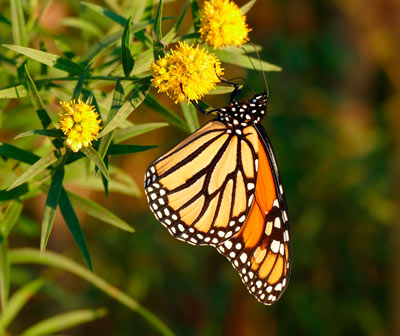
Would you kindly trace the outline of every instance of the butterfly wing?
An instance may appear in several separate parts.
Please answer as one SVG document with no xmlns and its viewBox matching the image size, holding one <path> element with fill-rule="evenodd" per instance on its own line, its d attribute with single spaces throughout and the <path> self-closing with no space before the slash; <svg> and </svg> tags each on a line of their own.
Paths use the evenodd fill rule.
<svg viewBox="0 0 400 336">
<path fill-rule="evenodd" d="M 286 203 L 273 150 L 265 131 L 261 125 L 256 126 L 258 135 L 257 139 L 259 151 L 259 165 L 254 202 L 240 231 L 232 238 L 217 246 L 218 251 L 229 259 L 240 275 L 249 292 L 264 304 L 271 304 L 277 301 L 287 286 L 290 273 L 291 254 L 290 245 L 290 234 Z"/>
<path fill-rule="evenodd" d="M 244 128 L 241 132 L 237 133 L 232 129 L 228 129 L 224 123 L 214 120 L 206 124 L 167 153 L 152 163 L 147 170 L 145 180 L 145 190 L 151 209 L 155 216 L 168 230 L 175 237 L 195 245 L 216 245 L 235 235 L 242 227 L 254 197 L 257 172 L 258 144 L 257 140 L 258 136 L 256 129 L 252 126 Z"/>
</svg>

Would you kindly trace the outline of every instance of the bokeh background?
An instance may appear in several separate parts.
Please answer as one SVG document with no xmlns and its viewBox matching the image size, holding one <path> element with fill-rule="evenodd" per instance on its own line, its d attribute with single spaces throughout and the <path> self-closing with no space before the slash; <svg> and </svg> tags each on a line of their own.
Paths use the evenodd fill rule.
<svg viewBox="0 0 400 336">
<path fill-rule="evenodd" d="M 267 73 L 270 90 L 270 105 L 264 124 L 274 146 L 286 192 L 292 229 L 293 268 L 289 286 L 282 298 L 272 306 L 261 306 L 246 290 L 232 266 L 213 248 L 191 246 L 176 240 L 157 222 L 148 209 L 141 185 L 147 165 L 187 135 L 173 127 L 165 127 L 135 139 L 129 143 L 160 146 L 153 150 L 119 158 L 112 162 L 133 177 L 141 190 L 141 198 L 112 193 L 106 198 L 103 193 L 73 186 L 73 190 L 94 200 L 116 213 L 136 229 L 134 234 L 112 229 L 96 220 L 80 214 L 91 253 L 95 272 L 130 294 L 163 320 L 177 335 L 369 335 L 373 336 L 400 335 L 400 138 L 400 3 L 396 0 L 258 0 L 247 16 L 252 42 L 263 46 L 260 58 L 283 67 L 283 72 Z M 57 285 L 49 286 L 29 303 L 13 328 L 17 330 L 35 321 L 69 309 L 103 306 L 110 310 L 105 318 L 69 331 L 70 335 L 152 335 L 157 333 L 141 317 L 112 300 L 76 277 L 46 268 L 21 266 L 12 268 L 12 288 L 16 288 L 28 278 L 40 273 L 57 279 Z M 58 51 L 52 38 L 65 35 L 77 54 L 88 47 L 87 40 L 81 45 L 81 31 L 61 24 L 63 18 L 86 15 L 77 1 L 52 0 L 40 21 L 48 51 Z M 10 238 L 10 247 L 25 246 L 38 247 L 39 229 L 45 197 L 36 197 L 27 203 L 23 218 Z M 57 217 L 48 248 L 83 262 L 74 242 L 61 217 Z M 251 95 L 250 85 L 257 92 L 263 88 L 255 73 L 226 65 L 226 77 L 242 76 L 248 78 L 243 96 Z M 1 140 L 11 141 L 21 125 L 3 106 Z M 130 117 L 134 123 L 160 121 L 159 116 L 143 106 Z M 164 15 L 176 15 L 183 7 L 183 0 L 166 3 Z M 225 95 L 205 98 L 210 105 L 223 106 L 229 98 Z M 115 3 L 128 16 L 129 1 L 112 2 L 105 0 L 99 5 L 106 6 Z M 104 33 L 108 24 L 94 17 L 92 22 Z M 164 95 L 158 98 L 172 109 L 178 109 Z M 2 43 L 9 42 L 9 32 L 5 30 L 0 34 Z M 240 6 L 247 1 L 237 0 Z M 203 124 L 208 118 L 200 117 Z"/>
</svg>

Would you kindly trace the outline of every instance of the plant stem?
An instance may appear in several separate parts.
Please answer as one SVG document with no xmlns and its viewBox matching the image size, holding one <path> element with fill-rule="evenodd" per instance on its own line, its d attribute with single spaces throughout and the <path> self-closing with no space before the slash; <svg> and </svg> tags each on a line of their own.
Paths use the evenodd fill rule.
<svg viewBox="0 0 400 336">
<path fill-rule="evenodd" d="M 142 306 L 134 299 L 117 288 L 107 282 L 92 272 L 75 262 L 61 255 L 47 251 L 43 255 L 37 249 L 25 248 L 9 250 L 9 259 L 11 264 L 21 264 L 28 263 L 39 264 L 59 268 L 72 273 L 90 283 L 108 295 L 139 314 L 144 318 L 163 335 L 168 336 L 174 335 L 167 325 L 151 312 Z"/>
</svg>

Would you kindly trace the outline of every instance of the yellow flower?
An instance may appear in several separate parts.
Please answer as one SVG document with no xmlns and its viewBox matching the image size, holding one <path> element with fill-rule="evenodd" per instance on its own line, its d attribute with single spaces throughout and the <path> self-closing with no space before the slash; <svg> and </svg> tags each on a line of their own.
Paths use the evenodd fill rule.
<svg viewBox="0 0 400 336">
<path fill-rule="evenodd" d="M 239 7 L 234 3 L 229 0 L 212 0 L 204 2 L 204 10 L 201 19 L 201 26 L 200 31 L 202 39 L 215 48 L 220 47 L 227 46 L 231 44 L 238 46 L 243 44 L 248 41 L 248 32 L 252 29 L 249 29 L 246 23 L 246 17 L 242 13 Z"/>
<path fill-rule="evenodd" d="M 171 51 L 171 54 L 165 56 L 152 63 L 151 68 L 153 75 L 152 81 L 159 92 L 164 92 L 176 102 L 174 103 L 182 102 L 186 99 L 197 101 L 199 99 L 215 87 L 215 84 L 220 81 L 218 76 L 222 76 L 223 72 L 220 62 L 215 55 L 207 52 L 201 48 L 190 46 L 183 42 L 179 42 L 177 48 Z"/>
<path fill-rule="evenodd" d="M 77 101 L 73 100 L 70 102 L 59 102 L 65 111 L 59 112 L 61 129 L 67 137 L 66 144 L 75 152 L 79 151 L 83 147 L 88 147 L 94 139 L 95 139 L 101 128 L 100 124 L 101 120 L 97 118 L 99 115 L 95 111 L 94 106 L 89 105 L 79 100 Z"/>
</svg>

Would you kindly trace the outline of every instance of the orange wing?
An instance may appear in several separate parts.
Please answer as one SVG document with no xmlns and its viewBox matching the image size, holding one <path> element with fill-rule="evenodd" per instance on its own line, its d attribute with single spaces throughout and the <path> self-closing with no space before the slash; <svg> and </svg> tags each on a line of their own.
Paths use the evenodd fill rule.
<svg viewBox="0 0 400 336">
<path fill-rule="evenodd" d="M 290 272 L 290 232 L 286 204 L 273 151 L 267 138 L 261 126 L 257 126 L 260 136 L 256 139 L 259 150 L 259 167 L 254 201 L 244 224 L 240 231 L 232 238 L 217 246 L 218 251 L 229 259 L 234 267 L 239 273 L 249 292 L 264 304 L 272 304 L 281 296 L 287 285 Z"/>
<path fill-rule="evenodd" d="M 258 146 L 256 129 L 251 125 L 238 132 L 228 129 L 221 121 L 210 121 L 170 151 L 152 163 L 148 168 L 145 179 L 145 190 L 151 209 L 155 216 L 168 230 L 175 237 L 195 245 L 216 245 L 235 235 L 242 227 L 254 197 L 257 171 Z"/>
</svg>

